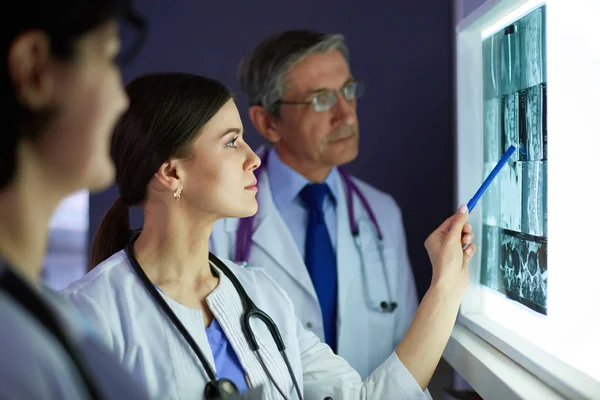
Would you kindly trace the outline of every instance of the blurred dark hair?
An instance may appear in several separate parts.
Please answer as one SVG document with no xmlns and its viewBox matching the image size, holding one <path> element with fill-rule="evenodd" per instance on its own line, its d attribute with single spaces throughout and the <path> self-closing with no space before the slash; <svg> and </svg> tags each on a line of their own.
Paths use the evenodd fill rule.
<svg viewBox="0 0 600 400">
<path fill-rule="evenodd" d="M 2 43 L 5 54 L 2 70 L 1 86 L 3 113 L 8 118 L 3 122 L 8 125 L 3 133 L 0 149 L 0 189 L 6 186 L 16 174 L 16 149 L 21 139 L 35 139 L 51 116 L 51 109 L 35 112 L 19 102 L 8 70 L 7 57 L 12 44 L 22 34 L 29 31 L 40 30 L 48 35 L 53 56 L 59 59 L 67 61 L 73 57 L 78 39 L 109 21 L 122 19 L 141 33 L 126 60 L 131 59 L 142 43 L 145 31 L 144 20 L 132 11 L 129 0 L 16 0 L 4 5 L 0 22 L 3 26 Z"/>
<path fill-rule="evenodd" d="M 127 85 L 126 90 L 130 100 L 130 106 L 117 125 L 112 139 L 111 154 L 116 166 L 116 181 L 120 195 L 102 220 L 93 242 L 89 260 L 88 269 L 92 268 L 126 246 L 131 234 L 129 223 L 129 207 L 143 204 L 146 198 L 148 184 L 163 163 L 171 158 L 186 158 L 190 153 L 194 141 L 206 123 L 233 97 L 233 93 L 218 81 L 200 76 L 182 73 L 161 73 L 141 76 Z"/>
</svg>

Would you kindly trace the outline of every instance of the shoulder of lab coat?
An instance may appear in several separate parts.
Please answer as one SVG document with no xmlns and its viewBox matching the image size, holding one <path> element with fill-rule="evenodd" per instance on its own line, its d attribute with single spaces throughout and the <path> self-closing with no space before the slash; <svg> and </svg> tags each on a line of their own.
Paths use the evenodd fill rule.
<svg viewBox="0 0 600 400">
<path fill-rule="evenodd" d="M 95 325 L 97 334 L 102 342 L 110 349 L 119 355 L 122 355 L 123 350 L 119 345 L 120 341 L 116 340 L 110 328 L 112 326 L 119 326 L 120 324 L 118 313 L 107 313 L 105 307 L 101 307 L 100 304 L 113 304 L 111 297 L 115 294 L 111 291 L 106 291 L 106 287 L 116 287 L 125 283 L 121 279 L 121 274 L 110 273 L 112 269 L 120 267 L 127 259 L 126 255 L 123 251 L 119 251 L 101 263 L 88 273 L 58 293 L 70 301 L 81 313 L 89 322 Z"/>
<path fill-rule="evenodd" d="M 397 274 L 396 279 L 398 283 L 396 297 L 408 314 L 414 317 L 419 304 L 415 280 L 410 260 L 401 208 L 390 194 L 384 192 L 357 178 L 352 176 L 352 179 L 367 199 L 382 230 L 386 246 L 394 249 L 394 255 L 401 268 L 393 272 Z M 413 320 L 408 320 L 400 313 L 396 313 L 396 329 L 394 330 L 395 342 L 399 343 Z"/>
</svg>

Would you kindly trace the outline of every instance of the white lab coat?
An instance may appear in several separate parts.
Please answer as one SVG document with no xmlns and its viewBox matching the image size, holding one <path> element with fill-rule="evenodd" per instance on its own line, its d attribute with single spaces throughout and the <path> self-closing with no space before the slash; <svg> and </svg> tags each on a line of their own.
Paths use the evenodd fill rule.
<svg viewBox="0 0 600 400">
<path fill-rule="evenodd" d="M 337 214 L 338 315 L 337 320 L 338 352 L 364 379 L 392 353 L 406 332 L 414 317 L 418 304 L 416 288 L 407 250 L 405 235 L 400 209 L 391 196 L 357 179 L 352 178 L 368 201 L 382 230 L 384 241 L 384 255 L 387 265 L 390 289 L 398 307 L 393 314 L 375 311 L 368 307 L 360 258 L 351 233 L 346 193 L 342 179 L 338 181 Z M 254 222 L 249 267 L 263 267 L 289 295 L 304 326 L 312 331 L 323 341 L 324 335 L 320 306 L 309 274 L 297 245 L 275 205 L 266 168 L 260 172 L 257 197 L 259 208 Z M 385 282 L 386 278 L 381 267 L 372 225 L 362 204 L 355 194 L 354 201 L 354 210 L 357 221 L 362 220 L 369 229 L 364 229 L 360 239 L 371 244 L 365 254 L 371 295 L 378 303 L 389 300 Z M 216 222 L 211 237 L 211 251 L 220 258 L 234 259 L 238 219 L 227 219 Z"/>
<path fill-rule="evenodd" d="M 156 399 L 201 399 L 207 378 L 195 354 L 147 291 L 133 270 L 125 252 L 120 251 L 61 292 L 101 328 L 104 338 L 122 362 Z M 255 304 L 269 314 L 280 330 L 292 368 L 306 400 L 321 400 L 328 395 L 335 399 L 419 399 L 426 398 L 420 387 L 394 353 L 363 383 L 359 375 L 341 358 L 337 356 L 311 332 L 304 329 L 295 316 L 293 304 L 285 292 L 261 268 L 243 268 L 229 261 L 224 261 L 240 281 Z M 256 355 L 249 348 L 241 330 L 242 303 L 230 280 L 221 272 L 219 285 L 207 298 L 208 305 L 221 326 L 240 360 L 250 387 L 265 385 L 265 399 L 281 399 L 263 370 Z M 259 319 L 252 319 L 251 325 L 261 348 L 261 353 L 269 370 L 290 399 L 297 399 L 287 369 L 266 326 Z M 191 310 L 162 295 L 184 324 L 210 362 L 214 362 L 202 318 L 197 316 L 195 321 L 186 320 L 186 314 Z"/>
</svg>

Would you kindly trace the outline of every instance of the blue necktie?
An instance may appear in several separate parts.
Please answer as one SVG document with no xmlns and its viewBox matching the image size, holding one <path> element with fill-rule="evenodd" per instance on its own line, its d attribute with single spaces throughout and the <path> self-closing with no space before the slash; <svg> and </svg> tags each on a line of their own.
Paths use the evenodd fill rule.
<svg viewBox="0 0 600 400">
<path fill-rule="evenodd" d="M 337 276 L 336 257 L 325 221 L 323 210 L 324 201 L 329 192 L 328 186 L 324 184 L 309 184 L 301 191 L 300 196 L 305 203 L 309 210 L 309 215 L 305 246 L 305 262 L 313 283 L 322 310 L 325 338 L 325 342 L 336 352 L 337 293 Z"/>
</svg>

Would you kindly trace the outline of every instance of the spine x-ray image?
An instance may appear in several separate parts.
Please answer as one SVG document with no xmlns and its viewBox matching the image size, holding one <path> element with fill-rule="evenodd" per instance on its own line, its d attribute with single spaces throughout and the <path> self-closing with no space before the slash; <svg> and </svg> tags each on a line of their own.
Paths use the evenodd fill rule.
<svg viewBox="0 0 600 400">
<path fill-rule="evenodd" d="M 492 184 L 483 197 L 483 225 L 481 283 L 542 314 L 547 314 L 547 130 L 546 126 L 547 116 L 546 46 L 545 41 L 545 6 L 542 6 L 483 41 L 483 79 L 484 167 L 483 176 L 487 176 L 510 145 L 517 145 L 518 151 Z"/>
</svg>

